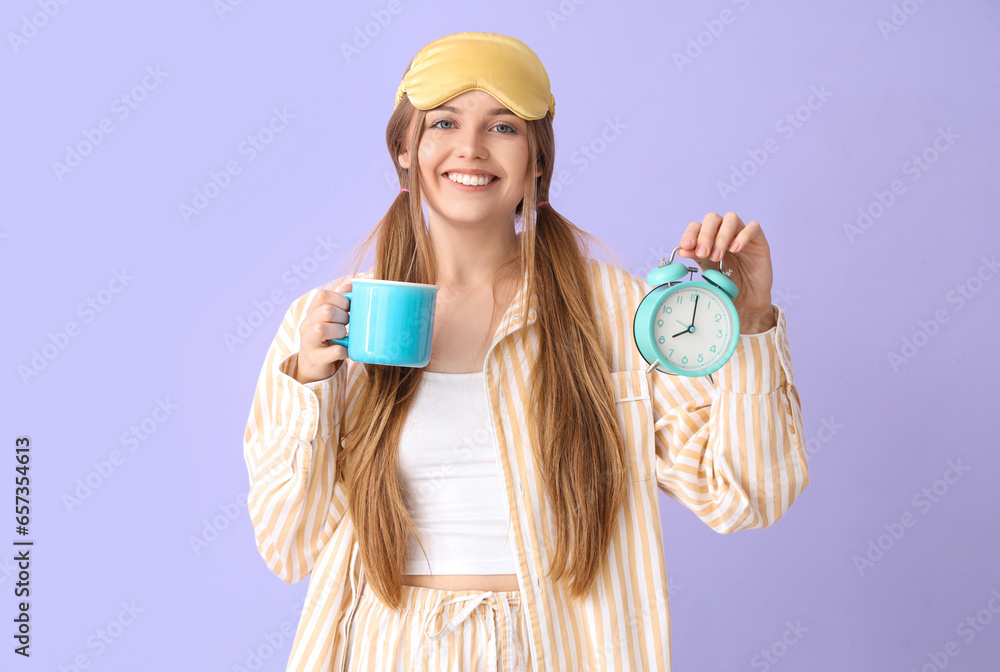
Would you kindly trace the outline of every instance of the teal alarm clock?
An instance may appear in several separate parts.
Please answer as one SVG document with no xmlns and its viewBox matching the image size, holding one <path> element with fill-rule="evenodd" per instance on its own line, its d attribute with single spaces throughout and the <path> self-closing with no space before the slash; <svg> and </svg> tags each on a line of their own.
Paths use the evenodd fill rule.
<svg viewBox="0 0 1000 672">
<path fill-rule="evenodd" d="M 740 331 L 739 319 L 733 301 L 738 295 L 738 288 L 728 276 L 731 271 L 723 272 L 721 261 L 719 270 L 709 269 L 702 272 L 702 280 L 680 281 L 687 274 L 699 269 L 673 262 L 678 246 L 672 252 L 668 261 L 660 260 L 660 265 L 649 272 L 645 281 L 654 288 L 640 302 L 633 319 L 633 336 L 639 352 L 649 365 L 647 374 L 655 369 L 668 374 L 692 377 L 707 376 L 714 383 L 711 374 L 720 368 L 732 357 L 738 342 Z"/>
</svg>

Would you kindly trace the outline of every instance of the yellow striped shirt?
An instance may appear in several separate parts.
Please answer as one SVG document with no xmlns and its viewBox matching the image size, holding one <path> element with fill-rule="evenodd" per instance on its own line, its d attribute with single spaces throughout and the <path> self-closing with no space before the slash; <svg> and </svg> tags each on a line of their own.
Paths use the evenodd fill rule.
<svg viewBox="0 0 1000 672">
<path fill-rule="evenodd" d="M 778 520 L 808 483 L 799 397 L 792 376 L 784 313 L 776 307 L 777 326 L 764 334 L 742 335 L 732 359 L 714 375 L 717 382 L 650 372 L 633 342 L 632 320 L 639 302 L 651 288 L 643 279 L 607 262 L 589 259 L 601 331 L 616 390 L 616 405 L 628 452 L 631 486 L 603 567 L 589 594 L 581 601 L 568 598 L 561 586 L 543 579 L 554 545 L 555 531 L 545 503 L 542 476 L 532 456 L 525 420 L 530 361 L 538 344 L 534 322 L 537 297 L 527 305 L 524 284 L 505 313 L 486 358 L 484 371 L 503 487 L 510 510 L 518 579 L 530 628 L 528 656 L 534 670 L 670 670 L 670 625 L 657 489 L 680 502 L 720 533 L 767 526 Z M 250 477 L 249 508 L 258 547 L 269 568 L 285 582 L 294 583 L 312 574 L 287 669 L 296 672 L 343 669 L 347 628 L 355 604 L 358 573 L 354 528 L 347 510 L 347 494 L 336 478 L 335 448 L 341 441 L 336 419 L 351 409 L 363 380 L 364 366 L 347 359 L 332 378 L 303 385 L 294 380 L 300 326 L 316 289 L 293 301 L 266 355 L 245 432 L 244 453 Z M 520 317 L 529 310 L 528 331 L 520 330 Z M 341 278 L 319 289 L 337 289 Z"/>
</svg>

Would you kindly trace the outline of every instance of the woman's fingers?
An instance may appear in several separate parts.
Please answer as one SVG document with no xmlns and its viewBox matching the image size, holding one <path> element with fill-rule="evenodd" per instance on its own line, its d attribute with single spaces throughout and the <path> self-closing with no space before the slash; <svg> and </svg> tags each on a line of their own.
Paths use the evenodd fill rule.
<svg viewBox="0 0 1000 672">
<path fill-rule="evenodd" d="M 727 251 L 733 252 L 731 245 L 746 228 L 736 213 L 730 212 L 723 217 L 717 213 L 708 212 L 701 222 L 694 221 L 689 224 L 682 235 L 680 256 L 694 258 L 700 262 L 719 262 Z"/>
<path fill-rule="evenodd" d="M 318 290 L 307 308 L 307 314 L 300 327 L 300 345 L 297 358 L 299 382 L 322 380 L 332 375 L 338 362 L 346 358 L 348 353 L 344 346 L 332 343 L 332 339 L 346 337 L 350 302 L 340 291 Z M 337 289 L 346 290 L 351 289 L 351 283 Z"/>
<path fill-rule="evenodd" d="M 756 240 L 766 242 L 759 222 L 755 221 L 750 221 L 738 234 L 729 246 L 728 252 L 735 253 L 744 248 L 750 243 Z"/>
<path fill-rule="evenodd" d="M 718 233 L 723 222 L 723 218 L 713 212 L 709 212 L 704 216 L 698 236 L 697 248 L 695 252 L 697 257 L 701 259 L 709 258 L 714 248 Z"/>
<path fill-rule="evenodd" d="M 304 343 L 304 347 L 327 347 L 331 345 L 330 341 L 334 339 L 344 338 L 347 334 L 346 324 L 323 321 L 314 323 L 309 329 L 310 337 L 307 339 L 309 343 Z"/>
<path fill-rule="evenodd" d="M 350 300 L 339 291 L 327 290 L 318 290 L 306 310 L 307 317 L 324 306 L 328 306 L 330 310 L 320 315 L 329 318 L 325 321 L 347 321 L 347 314 L 350 304 Z M 349 291 L 351 287 L 350 282 L 346 288 L 340 288 L 344 291 Z"/>
<path fill-rule="evenodd" d="M 745 226 L 738 216 L 733 212 L 729 212 L 724 217 L 716 235 L 713 248 L 709 256 L 713 262 L 717 262 L 721 261 L 724 255 L 729 249 L 732 242 L 745 228 Z"/>
<path fill-rule="evenodd" d="M 681 256 L 689 257 L 693 257 L 701 227 L 701 222 L 691 221 L 686 228 L 681 238 Z"/>
<path fill-rule="evenodd" d="M 334 337 L 341 338 L 344 334 L 330 336 L 331 332 L 327 325 L 334 324 L 346 325 L 349 320 L 349 311 L 350 300 L 340 292 L 351 290 L 351 282 L 345 286 L 340 286 L 339 291 L 327 290 L 318 290 L 306 310 L 306 318 L 302 325 L 305 331 L 301 334 L 307 338 L 310 346 L 328 346 L 327 340 Z"/>
</svg>

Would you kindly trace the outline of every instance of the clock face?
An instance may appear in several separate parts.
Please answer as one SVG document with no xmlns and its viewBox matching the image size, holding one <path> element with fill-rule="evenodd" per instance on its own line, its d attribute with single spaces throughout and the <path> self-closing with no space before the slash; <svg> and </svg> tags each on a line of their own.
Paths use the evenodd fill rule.
<svg viewBox="0 0 1000 672">
<path fill-rule="evenodd" d="M 738 334 L 730 303 L 706 286 L 686 283 L 667 293 L 653 317 L 653 339 L 656 346 L 668 362 L 680 372 L 711 372 L 721 367 L 731 356 Z"/>
</svg>

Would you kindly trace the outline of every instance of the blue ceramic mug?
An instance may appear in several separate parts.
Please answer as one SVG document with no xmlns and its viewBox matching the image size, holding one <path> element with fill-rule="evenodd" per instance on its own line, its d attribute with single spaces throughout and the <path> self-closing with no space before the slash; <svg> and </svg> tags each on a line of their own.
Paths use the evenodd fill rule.
<svg viewBox="0 0 1000 672">
<path fill-rule="evenodd" d="M 430 360 L 436 298 L 439 286 L 416 283 L 354 278 L 352 291 L 343 293 L 350 301 L 348 334 L 345 338 L 331 339 L 333 343 L 347 347 L 349 359 L 358 362 L 413 367 L 425 367 Z"/>
</svg>

